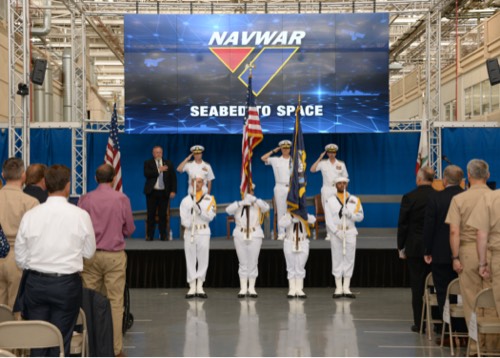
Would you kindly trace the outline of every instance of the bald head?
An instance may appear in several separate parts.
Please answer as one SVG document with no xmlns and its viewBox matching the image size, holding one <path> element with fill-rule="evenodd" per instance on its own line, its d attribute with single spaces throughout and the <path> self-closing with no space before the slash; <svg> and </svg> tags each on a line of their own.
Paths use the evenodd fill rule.
<svg viewBox="0 0 500 358">
<path fill-rule="evenodd" d="M 101 184 L 102 183 L 111 183 L 115 177 L 115 173 L 114 169 L 111 165 L 107 164 L 103 164 L 97 168 L 96 173 L 96 179 L 97 183 Z"/>
<path fill-rule="evenodd" d="M 434 169 L 428 166 L 427 166 L 420 168 L 417 173 L 417 177 L 416 182 L 417 180 L 417 185 L 428 185 L 432 184 L 433 181 L 435 176 L 435 172 Z"/>
</svg>

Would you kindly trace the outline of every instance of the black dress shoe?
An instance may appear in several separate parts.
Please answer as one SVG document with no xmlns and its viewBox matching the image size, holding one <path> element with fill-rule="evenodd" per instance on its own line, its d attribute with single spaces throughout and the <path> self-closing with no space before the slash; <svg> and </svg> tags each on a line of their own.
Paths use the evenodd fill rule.
<svg viewBox="0 0 500 358">
<path fill-rule="evenodd" d="M 195 294 L 186 294 L 185 297 L 186 299 L 190 299 L 195 297 Z"/>
<path fill-rule="evenodd" d="M 161 237 L 161 241 L 167 241 L 167 237 Z"/>
<path fill-rule="evenodd" d="M 240 298 L 245 298 L 246 296 L 246 294 L 238 294 L 237 297 Z"/>
<path fill-rule="evenodd" d="M 249 297 L 252 298 L 258 298 L 258 294 L 249 294 Z"/>
<path fill-rule="evenodd" d="M 411 331 L 413 332 L 420 333 L 420 329 L 419 326 L 415 325 L 412 325 L 411 327 Z"/>
<path fill-rule="evenodd" d="M 352 293 L 346 293 L 345 292 L 344 297 L 352 299 L 354 299 L 357 297 Z"/>
<path fill-rule="evenodd" d="M 287 293 L 287 298 L 290 299 L 292 299 L 296 297 L 295 295 L 288 295 Z"/>
<path fill-rule="evenodd" d="M 196 294 L 196 297 L 204 299 L 207 299 L 208 297 L 209 296 L 205 293 L 200 293 Z"/>
<path fill-rule="evenodd" d="M 343 294 L 336 294 L 334 293 L 332 297 L 334 299 L 342 298 L 343 296 Z"/>
<path fill-rule="evenodd" d="M 305 294 L 301 295 L 296 296 L 300 299 L 306 299 L 307 297 L 307 295 Z"/>
<path fill-rule="evenodd" d="M 153 239 L 149 237 L 146 237 L 146 241 L 153 241 Z"/>
</svg>

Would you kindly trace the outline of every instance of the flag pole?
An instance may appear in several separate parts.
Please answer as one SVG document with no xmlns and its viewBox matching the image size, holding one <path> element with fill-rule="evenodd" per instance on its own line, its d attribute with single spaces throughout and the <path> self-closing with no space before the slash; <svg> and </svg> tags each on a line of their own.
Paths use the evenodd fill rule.
<svg viewBox="0 0 500 358">
<path fill-rule="evenodd" d="M 246 239 L 249 240 L 250 238 L 250 204 L 246 209 Z M 247 170 L 245 174 L 247 177 L 247 184 L 246 193 L 250 193 L 250 187 L 252 184 L 252 179 L 250 174 L 250 170 Z M 249 71 L 249 84 L 252 77 L 252 70 L 254 66 L 254 65 L 251 64 L 247 64 Z M 249 137 L 246 138 L 247 142 L 247 148 L 250 148 L 250 141 Z M 251 167 L 251 163 L 252 157 L 250 157 L 249 160 L 249 168 Z M 254 90 L 251 88 L 249 88 L 249 92 L 250 91 Z M 248 120 L 248 112 L 247 113 L 247 122 Z M 247 111 L 248 111 L 248 107 L 247 106 Z"/>
</svg>

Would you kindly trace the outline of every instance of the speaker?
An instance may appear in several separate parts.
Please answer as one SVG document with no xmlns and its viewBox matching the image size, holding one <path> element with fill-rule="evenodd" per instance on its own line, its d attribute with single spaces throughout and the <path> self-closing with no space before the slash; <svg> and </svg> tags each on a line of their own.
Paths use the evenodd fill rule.
<svg viewBox="0 0 500 358">
<path fill-rule="evenodd" d="M 46 70 L 47 66 L 47 60 L 41 59 L 35 59 L 34 62 L 32 70 L 30 75 L 31 81 L 35 84 L 39 85 L 43 85 Z"/>
<path fill-rule="evenodd" d="M 498 59 L 494 58 L 495 59 L 488 59 L 486 62 L 487 69 L 490 82 L 492 86 L 497 84 L 500 83 L 500 68 Z"/>
</svg>

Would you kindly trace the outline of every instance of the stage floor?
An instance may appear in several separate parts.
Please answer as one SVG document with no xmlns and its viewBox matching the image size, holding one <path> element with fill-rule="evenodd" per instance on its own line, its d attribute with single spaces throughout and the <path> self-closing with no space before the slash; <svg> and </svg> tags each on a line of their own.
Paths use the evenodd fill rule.
<svg viewBox="0 0 500 358">
<path fill-rule="evenodd" d="M 274 356 L 382 356 L 388 357 L 403 356 L 450 356 L 450 348 L 440 348 L 433 340 L 429 341 L 426 336 L 411 332 L 412 319 L 410 289 L 400 288 L 353 288 L 353 292 L 357 293 L 357 299 L 332 299 L 333 288 L 305 288 L 308 298 L 304 300 L 286 298 L 287 288 L 257 288 L 259 299 L 240 299 L 236 297 L 238 290 L 233 288 L 206 288 L 209 299 L 184 299 L 187 289 L 131 289 L 131 310 L 135 319 L 134 325 L 126 334 L 124 340 L 124 351 L 127 356 L 253 356 L 257 357 Z M 461 348 L 457 355 L 464 356 L 466 348 Z"/>
<path fill-rule="evenodd" d="M 126 250 L 183 250 L 184 246 L 184 241 L 177 238 L 171 241 L 161 241 L 157 239 L 153 241 L 145 241 L 145 239 L 126 239 Z M 392 235 L 370 235 L 364 234 L 357 237 L 357 249 L 392 249 L 396 250 L 397 246 L 396 240 L 396 236 Z M 212 238 L 210 244 L 211 250 L 234 250 L 234 245 L 233 240 L 227 240 L 225 236 L 220 238 Z M 262 247 L 263 250 L 274 249 L 283 249 L 283 242 L 267 238 L 263 240 Z M 322 239 L 310 240 L 310 249 L 330 249 L 330 242 Z"/>
</svg>

